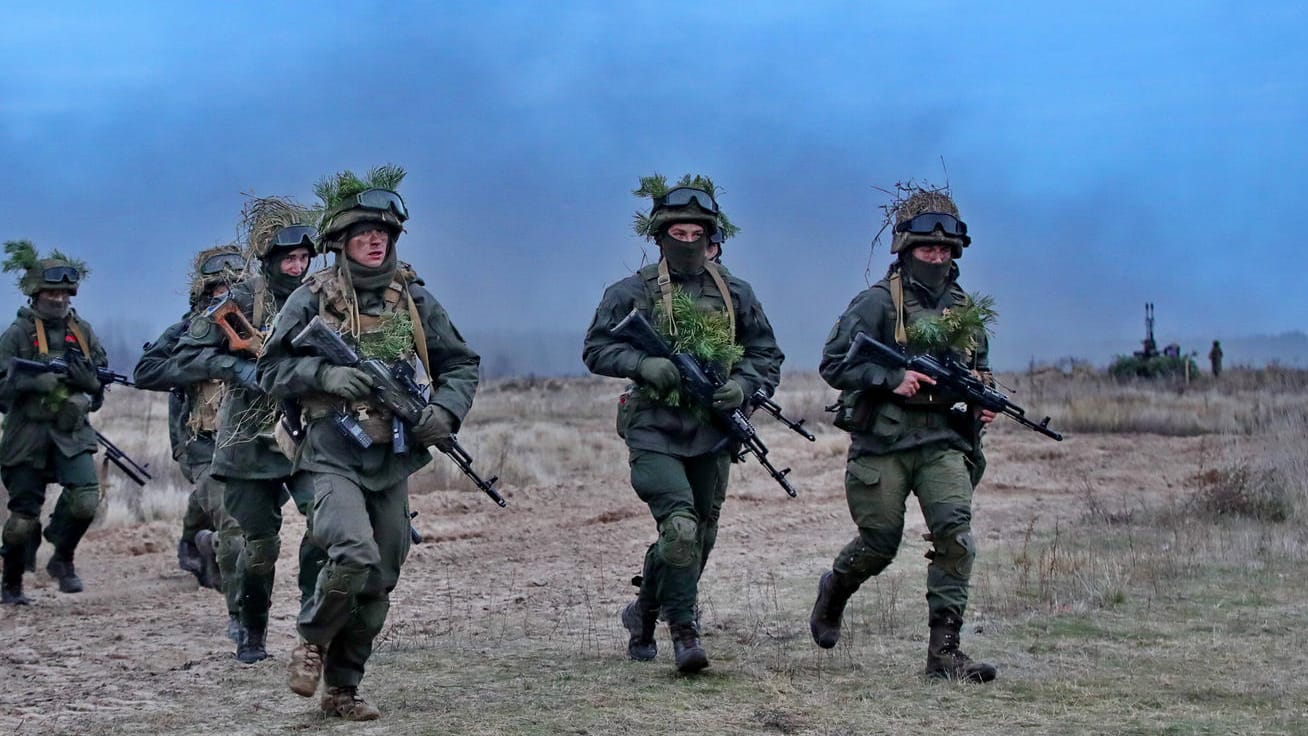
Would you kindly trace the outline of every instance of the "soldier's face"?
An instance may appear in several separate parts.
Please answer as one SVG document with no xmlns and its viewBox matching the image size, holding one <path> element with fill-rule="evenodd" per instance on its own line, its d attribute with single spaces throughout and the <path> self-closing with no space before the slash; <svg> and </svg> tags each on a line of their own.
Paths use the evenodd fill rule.
<svg viewBox="0 0 1308 736">
<path fill-rule="evenodd" d="M 952 246 L 944 244 L 927 244 L 913 247 L 912 254 L 915 259 L 932 264 L 941 264 L 948 263 L 952 258 Z"/>
<path fill-rule="evenodd" d="M 219 298 L 227 294 L 229 290 L 229 285 L 225 283 L 219 283 L 211 287 L 209 296 L 213 299 Z"/>
<path fill-rule="evenodd" d="M 37 300 L 56 307 L 65 307 L 69 305 L 71 300 L 71 292 L 60 290 L 43 290 L 38 292 L 36 296 Z"/>
<path fill-rule="evenodd" d="M 703 227 L 697 224 L 683 223 L 677 223 L 670 226 L 667 231 L 669 235 L 677 240 L 685 242 L 694 242 L 703 236 L 705 231 Z"/>
<path fill-rule="evenodd" d="M 285 255 L 281 260 L 279 264 L 279 268 L 282 273 L 294 277 L 298 277 L 304 274 L 307 269 L 311 259 L 311 254 L 308 248 L 300 247 L 294 249 Z"/>
<path fill-rule="evenodd" d="M 389 235 L 385 230 L 378 228 L 357 234 L 348 240 L 345 247 L 347 257 L 359 264 L 368 267 L 379 267 L 385 259 L 389 242 Z"/>
</svg>

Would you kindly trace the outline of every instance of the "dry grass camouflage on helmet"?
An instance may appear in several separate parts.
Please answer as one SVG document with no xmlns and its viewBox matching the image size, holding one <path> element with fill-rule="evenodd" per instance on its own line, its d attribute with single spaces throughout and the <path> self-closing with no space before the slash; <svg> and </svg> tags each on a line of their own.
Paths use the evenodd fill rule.
<svg viewBox="0 0 1308 736">
<path fill-rule="evenodd" d="M 189 292 L 190 301 L 193 306 L 203 299 L 207 291 L 213 286 L 220 283 L 235 283 L 242 275 L 243 271 L 225 270 L 221 273 L 209 274 L 203 274 L 201 268 L 206 261 L 215 256 L 227 254 L 245 257 L 241 247 L 233 243 L 201 250 L 196 256 L 192 265 Z"/>
<path fill-rule="evenodd" d="M 51 251 L 43 260 L 30 240 L 14 240 L 4 242 L 4 249 L 7 257 L 3 264 L 3 272 L 21 272 L 18 278 L 17 285 L 23 294 L 30 297 L 44 290 L 64 290 L 77 294 L 79 283 L 86 278 L 90 271 L 84 261 L 67 256 L 57 249 Z M 47 268 L 70 267 L 77 269 L 78 278 L 72 281 L 45 282 L 44 273 Z"/>
<path fill-rule="evenodd" d="M 320 250 L 339 250 L 342 246 L 343 234 L 351 226 L 362 221 L 380 221 L 393 231 L 393 235 L 398 236 L 402 229 L 403 220 L 392 211 L 355 207 L 350 207 L 349 198 L 369 189 L 396 191 L 407 173 L 402 167 L 391 164 L 384 164 L 369 170 L 364 178 L 348 170 L 324 177 L 316 183 L 314 189 L 321 202 Z"/>
<path fill-rule="evenodd" d="M 880 206 L 883 213 L 883 221 L 874 242 L 878 241 L 882 233 L 890 230 L 892 234 L 891 252 L 897 254 L 917 244 L 932 243 L 948 243 L 952 245 L 954 258 L 960 258 L 965 244 L 957 238 L 894 232 L 894 227 L 924 212 L 942 212 L 959 218 L 959 211 L 952 198 L 949 186 L 935 186 L 910 180 L 906 182 L 896 182 L 893 190 L 876 187 L 891 197 L 890 201 Z"/>
<path fill-rule="evenodd" d="M 731 223 L 721 208 L 719 203 L 719 212 L 716 217 L 701 210 L 697 207 L 648 213 L 637 211 L 633 217 L 633 230 L 640 236 L 651 239 L 655 238 L 663 227 L 673 222 L 696 221 L 715 227 L 721 234 L 724 241 L 738 233 L 740 229 Z M 656 173 L 639 179 L 640 186 L 632 192 L 634 196 L 652 199 L 666 195 L 672 188 L 689 187 L 704 190 L 717 201 L 720 192 L 710 178 L 699 175 L 684 174 L 676 184 L 670 185 L 664 175 Z"/>
<path fill-rule="evenodd" d="M 274 236 L 283 228 L 298 225 L 316 226 L 321 212 L 304 206 L 287 197 L 270 196 L 249 198 L 242 210 L 241 232 L 247 249 L 247 257 L 265 259 L 273 249 Z"/>
</svg>

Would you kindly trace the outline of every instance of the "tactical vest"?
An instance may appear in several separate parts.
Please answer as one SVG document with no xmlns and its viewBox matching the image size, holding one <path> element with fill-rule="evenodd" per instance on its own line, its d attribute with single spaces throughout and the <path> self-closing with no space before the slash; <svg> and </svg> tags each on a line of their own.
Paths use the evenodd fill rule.
<svg viewBox="0 0 1308 736">
<path fill-rule="evenodd" d="M 53 357 L 61 357 L 65 352 L 68 344 L 76 344 L 85 358 L 92 359 L 88 342 L 79 321 L 74 312 L 70 311 L 65 321 L 67 332 L 64 337 L 64 345 L 59 347 Z M 33 346 L 37 348 L 38 355 L 48 357 L 51 353 L 48 334 L 43 318 L 33 315 L 34 329 Z"/>
<path fill-rule="evenodd" d="M 192 396 L 190 409 L 187 420 L 187 428 L 195 435 L 203 433 L 213 433 L 217 431 L 219 411 L 222 401 L 225 396 L 225 385 L 222 381 L 214 379 L 193 383 L 190 392 Z"/>
</svg>

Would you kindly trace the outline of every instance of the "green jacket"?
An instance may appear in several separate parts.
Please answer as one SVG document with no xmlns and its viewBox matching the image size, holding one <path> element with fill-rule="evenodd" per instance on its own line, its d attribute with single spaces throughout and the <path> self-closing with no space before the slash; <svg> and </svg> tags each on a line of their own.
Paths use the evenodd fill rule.
<svg viewBox="0 0 1308 736">
<path fill-rule="evenodd" d="M 73 431 L 62 431 L 55 428 L 53 421 L 61 404 L 52 395 L 34 393 L 24 387 L 31 379 L 22 375 L 9 376 L 12 358 L 42 360 L 37 343 L 35 314 L 28 306 L 18 309 L 17 318 L 0 337 L 0 403 L 5 409 L 0 447 L 0 467 L 24 464 L 45 469 L 50 444 L 66 457 L 96 450 L 95 431 L 84 418 Z M 67 327 L 67 320 L 44 320 L 49 353 L 45 360 L 63 356 L 67 346 L 76 344 L 73 334 Z M 107 354 L 89 324 L 70 309 L 69 316 L 77 321 L 88 344 L 89 359 L 95 366 L 107 367 Z M 103 395 L 90 395 L 90 411 L 98 409 Z"/>
<path fill-rule="evenodd" d="M 651 264 L 608 288 L 602 298 L 586 335 L 582 358 L 589 370 L 596 374 L 637 380 L 638 366 L 647 354 L 611 334 L 609 329 L 636 307 L 654 322 L 654 305 L 661 299 L 657 264 Z M 624 433 L 628 447 L 684 457 L 703 455 L 719 447 L 726 435 L 717 427 L 703 421 L 689 410 L 655 403 L 630 392 L 621 411 L 629 412 Z M 736 340 L 744 349 L 743 357 L 732 369 L 729 377 L 740 384 L 747 398 L 761 387 L 771 394 L 777 386 L 784 357 L 761 305 L 748 283 L 722 270 L 736 312 Z M 702 308 L 723 311 L 726 305 L 707 270 L 688 277 L 672 272 L 672 282 L 694 297 Z"/>
<path fill-rule="evenodd" d="M 214 433 L 206 431 L 195 432 L 187 425 L 197 397 L 196 385 L 208 379 L 211 369 L 207 364 L 180 361 L 177 347 L 182 336 L 186 332 L 195 313 L 184 315 L 182 320 L 170 326 L 154 341 L 144 346 L 142 355 L 134 369 L 133 379 L 138 389 L 169 392 L 169 435 L 173 458 L 180 464 L 184 476 L 194 483 L 197 468 L 212 462 L 215 446 Z"/>
<path fill-rule="evenodd" d="M 215 450 L 213 456 L 212 475 L 219 480 L 231 478 L 249 480 L 283 478 L 292 475 L 292 463 L 277 448 L 272 436 L 273 399 L 257 391 L 240 385 L 237 381 L 238 370 L 255 360 L 254 356 L 230 351 L 225 334 L 203 311 L 191 319 L 187 331 L 179 339 L 174 359 L 180 372 L 193 382 L 216 378 L 227 383 L 227 391 L 219 411 Z M 253 325 L 255 293 L 264 292 L 263 321 L 269 323 L 279 306 L 271 289 L 260 289 L 258 278 L 232 284 L 229 294 Z M 264 325 L 255 324 L 256 329 L 263 329 Z"/>
<path fill-rule="evenodd" d="M 818 370 L 829 386 L 842 391 L 842 401 L 854 402 L 859 426 L 851 431 L 851 450 L 854 455 L 889 453 L 943 441 L 965 452 L 973 451 L 973 435 L 969 418 L 949 414 L 952 397 L 933 394 L 927 386 L 912 400 L 906 400 L 891 393 L 905 377 L 904 368 L 888 368 L 865 358 L 846 364 L 844 358 L 855 334 L 861 331 L 887 345 L 895 345 L 896 314 L 888 276 L 855 297 L 829 333 Z M 945 309 L 966 300 L 966 294 L 957 282 L 958 271 L 956 266 L 946 290 L 938 300 L 925 286 L 906 276 L 903 281 L 905 328 L 915 320 L 928 315 L 938 315 Z M 989 372 L 987 341 L 983 339 L 969 365 L 980 372 Z"/>
<path fill-rule="evenodd" d="M 308 421 L 294 469 L 342 476 L 373 492 L 390 488 L 430 461 L 431 452 L 413 442 L 408 453 L 396 455 L 391 444 L 379 443 L 365 450 L 339 433 L 328 417 Z M 470 349 L 437 299 L 416 280 L 407 285 L 423 327 L 433 375 L 429 402 L 440 406 L 456 417 L 456 430 L 472 406 L 479 379 L 480 357 Z M 306 284 L 297 289 L 281 308 L 259 364 L 261 385 L 278 400 L 320 398 L 337 400 L 324 392 L 319 372 L 328 365 L 324 358 L 294 350 L 290 342 L 321 310 L 320 296 Z M 380 300 L 361 299 L 360 313 L 379 315 Z"/>
</svg>

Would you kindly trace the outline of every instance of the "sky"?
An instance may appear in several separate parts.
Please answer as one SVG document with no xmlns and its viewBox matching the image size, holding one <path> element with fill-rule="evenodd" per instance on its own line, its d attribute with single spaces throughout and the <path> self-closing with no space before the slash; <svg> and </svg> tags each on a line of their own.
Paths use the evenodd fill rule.
<svg viewBox="0 0 1308 736">
<path fill-rule="evenodd" d="M 246 195 L 288 195 L 313 204 L 312 184 L 324 175 L 393 162 L 410 171 L 401 188 L 412 216 L 398 245 L 476 349 L 478 336 L 533 334 L 579 340 L 604 289 L 655 255 L 630 229 L 632 214 L 649 203 L 631 195 L 641 175 L 699 173 L 714 178 L 722 207 L 742 232 L 726 244 L 724 262 L 759 294 L 792 369 L 813 369 L 830 326 L 854 296 L 882 275 L 891 259 L 888 239 L 873 247 L 889 188 L 908 180 L 949 186 L 974 239 L 959 263 L 965 288 L 994 297 L 1000 315 L 991 351 L 999 368 L 1072 356 L 1103 361 L 1107 350 L 1130 352 L 1143 336 L 1144 302 L 1156 304 L 1158 342 L 1303 331 L 1308 305 L 1297 227 L 1308 200 L 1307 10 L 1298 2 L 716 2 L 355 2 L 47 3 L 9 7 L 0 30 L 0 240 L 24 238 L 83 257 L 94 268 L 74 304 L 92 324 L 137 342 L 155 335 L 185 312 L 188 271 L 196 250 L 233 240 Z M 25 301 L 16 288 L 0 290 L 0 309 L 10 313 Z"/>
</svg>

